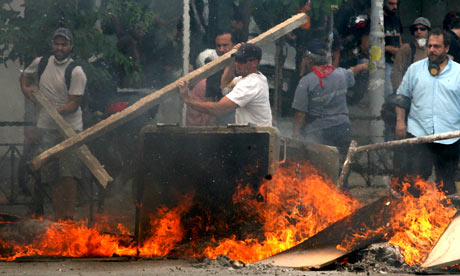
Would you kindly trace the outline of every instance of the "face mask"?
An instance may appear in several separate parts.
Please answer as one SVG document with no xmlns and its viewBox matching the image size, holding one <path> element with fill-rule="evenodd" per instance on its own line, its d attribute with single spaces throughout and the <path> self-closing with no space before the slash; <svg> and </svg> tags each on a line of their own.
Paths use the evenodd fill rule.
<svg viewBox="0 0 460 276">
<path fill-rule="evenodd" d="M 417 39 L 417 42 L 420 47 L 424 47 L 426 45 L 427 39 L 425 38 L 421 38 Z"/>
</svg>

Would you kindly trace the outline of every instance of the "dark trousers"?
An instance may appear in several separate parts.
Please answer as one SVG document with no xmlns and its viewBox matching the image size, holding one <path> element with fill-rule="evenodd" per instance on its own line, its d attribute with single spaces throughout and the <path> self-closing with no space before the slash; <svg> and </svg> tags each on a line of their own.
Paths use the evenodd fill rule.
<svg viewBox="0 0 460 276">
<path fill-rule="evenodd" d="M 333 146 L 337 147 L 342 157 L 346 156 L 351 140 L 351 125 L 347 123 L 342 123 L 342 124 L 324 129 L 318 130 L 314 132 L 308 133 L 305 137 L 307 141 L 309 141 L 326 145 Z"/>
<path fill-rule="evenodd" d="M 404 148 L 399 148 L 395 150 L 394 163 L 395 177 L 402 179 L 408 176 L 419 176 L 423 179 L 426 179 L 431 176 L 433 166 L 434 166 L 436 175 L 436 182 L 439 184 L 443 184 L 442 189 L 447 194 L 452 194 L 456 192 L 455 177 L 460 155 L 460 141 L 455 142 L 455 143 L 448 145 L 436 143 L 429 143 L 410 145 Z M 415 136 L 409 134 L 407 138 L 411 138 Z"/>
</svg>

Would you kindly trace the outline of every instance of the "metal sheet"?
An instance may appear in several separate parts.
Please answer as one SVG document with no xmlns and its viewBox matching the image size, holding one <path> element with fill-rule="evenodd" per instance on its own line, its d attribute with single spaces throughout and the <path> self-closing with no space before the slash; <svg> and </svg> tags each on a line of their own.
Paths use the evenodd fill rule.
<svg viewBox="0 0 460 276">
<path fill-rule="evenodd" d="M 389 228 L 387 225 L 401 200 L 390 197 L 385 197 L 363 207 L 351 215 L 340 220 L 330 226 L 309 239 L 290 249 L 258 262 L 277 266 L 303 268 L 319 268 L 329 264 L 334 261 L 343 256 L 358 249 L 366 247 L 373 243 L 383 241 L 390 237 Z M 352 240 L 354 241 L 347 250 L 341 250 L 337 249 L 337 245 L 341 244 L 344 240 Z"/>
</svg>

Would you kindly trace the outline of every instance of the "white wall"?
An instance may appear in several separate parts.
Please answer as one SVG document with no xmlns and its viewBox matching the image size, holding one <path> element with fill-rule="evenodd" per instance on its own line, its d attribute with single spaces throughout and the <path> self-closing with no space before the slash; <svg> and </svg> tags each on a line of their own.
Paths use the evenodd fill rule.
<svg viewBox="0 0 460 276">
<path fill-rule="evenodd" d="M 6 67 L 2 64 L 0 67 L 0 121 L 15 121 L 22 122 L 24 119 L 24 97 L 19 87 L 20 67 L 18 63 L 8 62 Z M 0 127 L 0 143 L 23 143 L 23 127 Z M 12 7 L 17 10 L 22 10 L 20 6 L 24 2 L 21 0 L 16 0 L 12 2 Z M 8 148 L 0 147 L 0 155 Z"/>
</svg>

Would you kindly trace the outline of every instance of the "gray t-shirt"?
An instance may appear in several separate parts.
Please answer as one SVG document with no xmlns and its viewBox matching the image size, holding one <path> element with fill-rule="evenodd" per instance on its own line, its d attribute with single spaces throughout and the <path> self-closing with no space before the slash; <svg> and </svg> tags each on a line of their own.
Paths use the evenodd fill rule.
<svg viewBox="0 0 460 276">
<path fill-rule="evenodd" d="M 312 71 L 301 79 L 296 89 L 292 107 L 296 110 L 307 113 L 307 122 L 304 130 L 304 134 L 346 123 L 350 123 L 348 115 L 348 110 L 346 100 L 346 93 L 348 88 L 352 87 L 355 83 L 354 75 L 351 70 L 342 68 L 336 68 L 328 77 L 322 79 L 325 88 L 321 87 L 319 77 Z"/>
<path fill-rule="evenodd" d="M 65 81 L 65 70 L 72 60 L 70 58 L 61 62 L 56 60 L 54 56 L 50 56 L 48 63 L 39 81 L 39 89 L 48 100 L 57 108 L 68 103 L 70 95 L 83 96 L 87 80 L 85 74 L 80 66 L 76 66 L 72 72 L 70 87 L 68 91 Z M 74 113 L 63 115 L 64 119 L 71 125 L 74 130 L 79 131 L 83 130 L 82 111 L 80 107 L 77 109 Z M 57 127 L 52 119 L 45 110 L 40 110 L 38 117 L 37 124 L 38 128 L 51 129 L 56 129 Z M 37 57 L 24 71 L 24 75 L 38 79 L 38 67 L 41 57 Z"/>
</svg>

